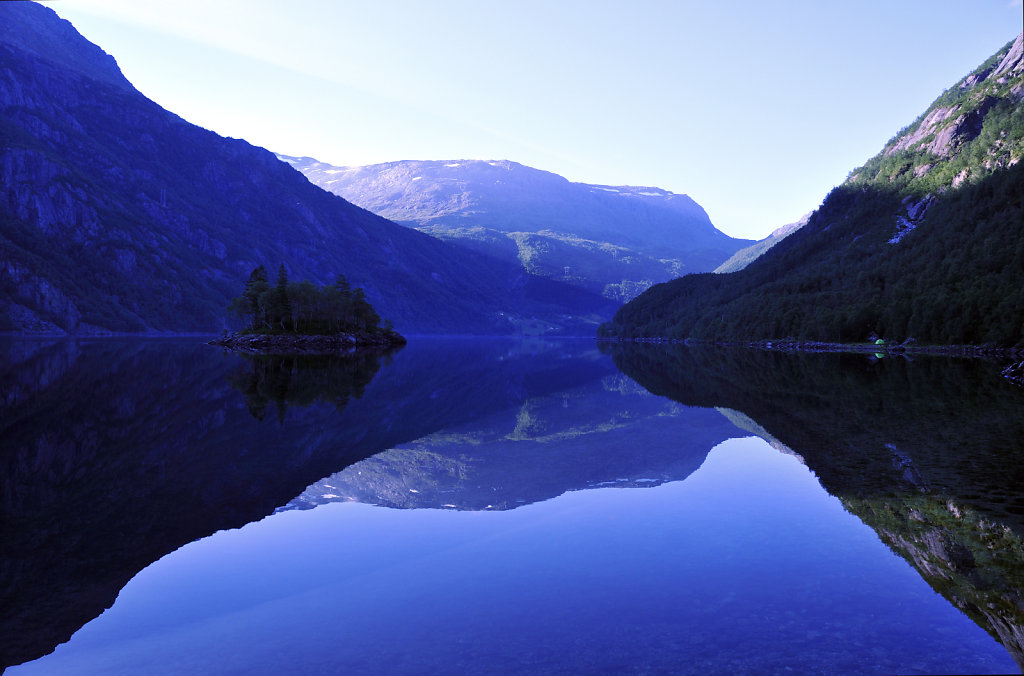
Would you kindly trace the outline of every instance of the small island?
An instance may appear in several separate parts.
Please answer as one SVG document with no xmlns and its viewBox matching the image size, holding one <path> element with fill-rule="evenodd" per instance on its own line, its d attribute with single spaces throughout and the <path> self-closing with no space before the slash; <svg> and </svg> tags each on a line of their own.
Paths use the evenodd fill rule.
<svg viewBox="0 0 1024 676">
<path fill-rule="evenodd" d="M 246 283 L 242 294 L 232 300 L 228 311 L 245 322 L 245 328 L 233 334 L 227 334 L 209 343 L 238 351 L 265 354 L 323 354 L 355 351 L 360 348 L 389 348 L 404 345 L 407 340 L 393 329 L 390 321 L 383 321 L 366 298 L 362 288 L 352 288 L 344 275 L 339 275 L 333 284 L 318 286 L 308 281 L 289 282 L 286 267 L 281 264 L 275 286 L 270 284 L 265 268 L 261 265 L 254 269 Z"/>
</svg>

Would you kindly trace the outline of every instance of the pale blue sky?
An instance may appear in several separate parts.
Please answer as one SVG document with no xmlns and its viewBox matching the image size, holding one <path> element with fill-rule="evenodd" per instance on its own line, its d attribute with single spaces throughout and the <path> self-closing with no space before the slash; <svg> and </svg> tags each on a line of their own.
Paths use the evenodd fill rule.
<svg viewBox="0 0 1024 676">
<path fill-rule="evenodd" d="M 1022 30 L 1021 0 L 686 1 L 382 0 L 177 0 L 168 3 L 131 0 L 54 0 L 46 3 L 116 58 L 126 76 L 147 96 L 193 123 L 285 154 L 307 155 L 341 166 L 409 159 L 509 159 L 583 182 L 656 186 L 690 195 L 705 207 L 714 223 L 730 235 L 757 238 L 815 208 L 825 195 L 940 94 Z"/>
</svg>

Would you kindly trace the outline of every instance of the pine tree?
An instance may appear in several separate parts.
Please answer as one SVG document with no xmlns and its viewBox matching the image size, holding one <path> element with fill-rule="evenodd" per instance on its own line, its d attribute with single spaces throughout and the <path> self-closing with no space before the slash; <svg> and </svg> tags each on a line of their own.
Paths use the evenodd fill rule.
<svg viewBox="0 0 1024 676">
<path fill-rule="evenodd" d="M 287 271 L 283 262 L 279 268 L 276 286 L 274 290 L 274 294 L 275 324 L 280 326 L 281 329 L 286 331 L 292 329 L 292 312 L 290 300 L 288 294 L 288 278 Z"/>
<path fill-rule="evenodd" d="M 345 276 L 343 274 L 339 274 L 334 285 L 345 299 L 349 298 L 351 295 L 351 287 Z"/>
<path fill-rule="evenodd" d="M 261 265 L 253 270 L 245 284 L 242 294 L 232 300 L 229 308 L 231 312 L 245 320 L 249 329 L 255 329 L 263 325 L 266 319 L 260 300 L 261 295 L 269 289 L 265 268 Z"/>
</svg>

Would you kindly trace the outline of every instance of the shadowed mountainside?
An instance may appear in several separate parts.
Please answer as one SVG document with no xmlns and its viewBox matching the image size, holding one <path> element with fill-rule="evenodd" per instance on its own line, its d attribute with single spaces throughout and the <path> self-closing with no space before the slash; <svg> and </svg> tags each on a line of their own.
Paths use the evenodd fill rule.
<svg viewBox="0 0 1024 676">
<path fill-rule="evenodd" d="M 225 324 L 227 304 L 258 264 L 274 271 L 283 262 L 292 273 L 322 284 L 343 273 L 400 332 L 509 333 L 536 316 L 557 327 L 584 324 L 588 333 L 614 309 L 609 302 L 583 290 L 527 274 L 517 266 L 466 251 L 385 220 L 320 189 L 264 149 L 196 127 L 144 97 L 125 80 L 112 57 L 87 41 L 50 9 L 29 1 L 0 4 L 0 330 L 75 332 L 219 331 Z"/>
</svg>

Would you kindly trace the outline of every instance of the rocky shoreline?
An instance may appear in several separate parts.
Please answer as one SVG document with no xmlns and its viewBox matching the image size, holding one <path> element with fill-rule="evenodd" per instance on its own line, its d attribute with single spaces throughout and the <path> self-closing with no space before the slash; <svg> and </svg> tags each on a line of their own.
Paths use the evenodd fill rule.
<svg viewBox="0 0 1024 676">
<path fill-rule="evenodd" d="M 913 343 L 889 343 L 882 345 L 871 343 L 835 343 L 812 341 L 782 340 L 748 341 L 697 341 L 690 339 L 674 339 L 657 337 L 629 338 L 598 338 L 597 341 L 622 342 L 632 342 L 648 344 L 680 344 L 692 346 L 743 347 L 782 351 L 817 352 L 843 352 L 893 354 L 923 354 L 973 357 L 1013 358 L 1018 359 L 1024 357 L 1024 348 L 1008 348 L 980 345 L 921 345 Z"/>
<path fill-rule="evenodd" d="M 1001 375 L 1014 384 L 1024 387 L 1024 348 L 1003 348 L 992 346 L 954 345 L 945 346 L 921 345 L 906 342 L 881 345 L 870 343 L 858 343 L 854 344 L 805 341 L 706 342 L 683 339 L 673 339 L 653 337 L 628 339 L 616 338 L 598 338 L 598 342 L 632 342 L 648 344 L 681 344 L 693 346 L 704 345 L 712 345 L 720 347 L 741 347 L 789 352 L 836 353 L 856 353 L 892 356 L 911 354 L 948 356 L 994 359 L 1011 359 L 1016 360 L 1001 371 Z"/>
<path fill-rule="evenodd" d="M 233 334 L 217 338 L 207 343 L 235 351 L 256 354 L 346 354 L 365 349 L 386 349 L 406 345 L 406 339 L 398 333 L 392 331 L 372 333 L 349 333 L 325 335 L 279 334 Z"/>
</svg>

